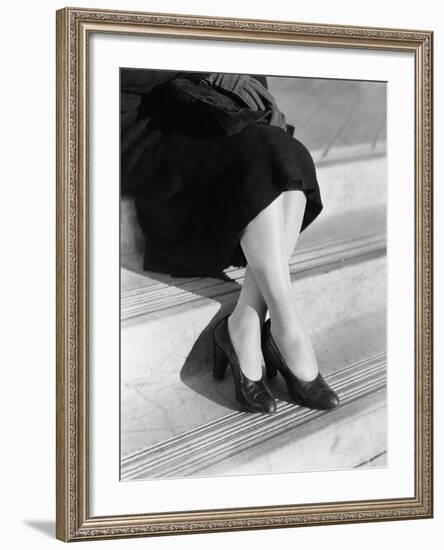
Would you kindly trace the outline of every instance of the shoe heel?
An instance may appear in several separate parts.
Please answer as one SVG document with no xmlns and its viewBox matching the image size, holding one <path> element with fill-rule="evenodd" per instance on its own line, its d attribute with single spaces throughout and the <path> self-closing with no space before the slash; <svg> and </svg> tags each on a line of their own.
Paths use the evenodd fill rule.
<svg viewBox="0 0 444 550">
<path fill-rule="evenodd" d="M 213 377 L 222 380 L 224 377 L 228 363 L 225 353 L 218 345 L 215 339 L 213 339 Z"/>
<path fill-rule="evenodd" d="M 274 365 L 269 362 L 266 362 L 265 365 L 266 371 L 266 375 L 268 379 L 274 378 L 277 374 L 277 369 Z"/>
</svg>

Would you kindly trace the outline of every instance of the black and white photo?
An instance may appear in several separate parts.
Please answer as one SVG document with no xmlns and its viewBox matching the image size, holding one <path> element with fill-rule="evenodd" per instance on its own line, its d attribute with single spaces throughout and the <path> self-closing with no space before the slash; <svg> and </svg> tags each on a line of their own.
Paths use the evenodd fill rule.
<svg viewBox="0 0 444 550">
<path fill-rule="evenodd" d="M 386 427 L 386 82 L 122 69 L 120 74 L 121 150 L 121 475 L 123 480 L 169 477 L 277 473 L 335 469 L 385 467 L 387 454 Z"/>
</svg>

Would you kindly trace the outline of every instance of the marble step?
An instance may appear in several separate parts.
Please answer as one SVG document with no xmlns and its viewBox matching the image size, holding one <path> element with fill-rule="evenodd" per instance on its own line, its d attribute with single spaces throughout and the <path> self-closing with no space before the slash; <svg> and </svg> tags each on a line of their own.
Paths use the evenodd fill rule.
<svg viewBox="0 0 444 550">
<path fill-rule="evenodd" d="M 243 413 L 235 399 L 232 376 L 229 369 L 224 381 L 214 380 L 211 374 L 212 360 L 211 350 L 183 359 L 181 367 L 173 373 L 168 361 L 153 368 L 145 379 L 123 384 L 121 407 L 122 414 L 121 433 L 122 478 L 129 479 L 164 476 L 280 472 L 288 471 L 289 465 L 297 471 L 355 467 L 386 451 L 385 432 L 385 380 L 386 312 L 382 309 L 358 317 L 338 318 L 335 324 L 313 333 L 312 340 L 320 370 L 340 394 L 342 404 L 339 409 L 326 413 L 302 409 L 290 403 L 284 380 L 279 376 L 269 381 L 270 388 L 279 401 L 278 416 Z M 208 460 L 196 463 L 201 452 Z M 184 466 L 184 470 L 176 471 L 179 461 Z M 234 438 L 227 441 L 226 432 Z M 216 452 L 210 453 L 214 442 Z"/>
<path fill-rule="evenodd" d="M 211 332 L 216 322 L 224 315 L 228 314 L 234 306 L 238 291 L 231 290 L 216 300 L 208 298 L 130 319 L 121 325 L 121 365 L 122 379 L 127 382 L 149 377 L 159 365 L 165 365 L 161 368 L 177 372 L 187 357 L 207 353 L 211 345 Z M 295 298 L 307 329 L 311 334 L 333 324 L 338 319 L 344 319 L 380 309 L 385 303 L 386 262 L 383 254 L 362 258 L 355 258 L 346 262 L 340 261 L 335 265 L 323 266 L 303 273 L 293 279 Z"/>
<path fill-rule="evenodd" d="M 194 474 L 209 475 L 241 473 L 243 465 L 248 472 L 263 473 L 263 465 L 270 465 L 270 456 L 264 462 L 264 455 L 269 455 L 271 450 L 279 451 L 279 460 L 293 471 L 305 471 L 318 468 L 319 464 L 313 456 L 319 455 L 329 468 L 339 467 L 334 458 L 330 441 L 338 438 L 343 429 L 344 421 L 349 425 L 354 424 L 353 434 L 348 430 L 348 438 L 362 437 L 362 429 L 366 425 L 367 437 L 369 427 L 367 420 L 368 414 L 376 415 L 375 411 L 384 408 L 384 390 L 386 382 L 386 356 L 383 352 L 346 366 L 325 378 L 341 397 L 341 413 L 318 411 L 304 408 L 287 401 L 279 400 L 277 412 L 272 415 L 254 414 L 243 412 L 234 412 L 168 439 L 124 458 L 121 464 L 121 480 L 131 480 L 164 477 L 182 477 Z M 306 428 L 309 423 L 311 434 L 316 431 L 317 437 L 329 426 L 328 437 L 323 437 L 315 455 L 309 451 L 301 452 L 306 446 Z M 365 451 L 370 458 L 385 450 L 385 435 L 374 439 Z M 349 467 L 358 466 L 364 457 L 352 454 L 347 460 Z M 262 456 L 262 468 L 258 468 L 252 463 L 249 452 L 255 457 Z M 363 399 L 370 395 L 373 397 L 367 402 Z M 265 443 L 270 448 L 264 453 Z M 341 466 L 345 462 L 341 456 Z"/>
<path fill-rule="evenodd" d="M 229 369 L 223 381 L 215 380 L 212 376 L 212 350 L 210 344 L 210 333 L 206 330 L 197 340 L 191 351 L 186 356 L 175 352 L 174 343 L 169 355 L 156 362 L 148 358 L 144 376 L 131 380 L 125 379 L 122 364 L 121 407 L 121 456 L 126 457 L 207 423 L 211 423 L 241 409 L 235 398 L 232 377 Z M 332 376 L 342 369 L 382 353 L 386 348 L 386 318 L 385 305 L 376 311 L 368 311 L 358 316 L 353 310 L 344 315 L 338 315 L 330 325 L 311 331 L 312 342 L 321 372 L 326 376 Z M 286 387 L 282 377 L 278 376 L 268 382 L 275 396 L 286 399 Z"/>
<path fill-rule="evenodd" d="M 210 351 L 212 327 L 216 321 L 233 307 L 241 286 L 244 270 L 232 270 L 227 272 L 227 280 L 211 279 L 166 279 L 132 273 L 133 281 L 122 291 L 121 306 L 121 366 L 122 380 L 126 383 L 146 380 L 162 365 L 161 372 L 177 373 L 187 358 L 195 358 Z M 309 246 L 301 247 L 291 261 L 291 271 L 296 300 L 308 330 L 312 334 L 332 325 L 338 320 L 385 308 L 385 233 L 377 216 L 373 223 L 364 223 L 361 215 L 351 226 L 344 222 L 322 242 L 315 241 Z"/>
<path fill-rule="evenodd" d="M 290 270 L 293 277 L 299 277 L 311 270 L 380 252 L 385 252 L 386 242 L 386 211 L 384 207 L 368 209 L 342 216 L 336 216 L 311 226 L 299 236 L 297 249 L 290 261 Z M 121 317 L 123 321 L 139 316 L 209 298 L 215 300 L 238 290 L 244 276 L 244 269 L 232 267 L 226 270 L 221 278 L 204 278 L 196 277 L 180 278 L 161 273 L 147 272 L 140 269 L 129 269 L 121 267 Z"/>
<path fill-rule="evenodd" d="M 242 452 L 234 453 L 223 460 L 205 465 L 191 474 L 195 476 L 246 475 L 254 471 L 259 474 L 272 473 L 327 471 L 360 468 L 381 468 L 386 467 L 387 438 L 385 429 L 386 419 L 386 391 L 381 377 L 379 384 L 375 384 L 367 394 L 345 403 L 341 408 L 325 415 L 289 428 L 279 436 L 266 439 L 260 446 L 253 446 Z M 382 457 L 378 462 L 373 462 L 374 457 Z"/>
<path fill-rule="evenodd" d="M 385 144 L 379 144 L 373 148 L 361 145 L 338 147 L 326 157 L 323 151 L 313 153 L 317 168 L 317 172 L 324 208 L 315 225 L 322 225 L 332 217 L 347 215 L 374 208 L 383 208 L 386 203 L 386 161 Z M 131 197 L 122 197 L 120 207 L 121 243 L 121 265 L 130 269 L 140 268 L 142 261 L 144 238 L 139 227 L 135 211 L 134 202 Z"/>
</svg>

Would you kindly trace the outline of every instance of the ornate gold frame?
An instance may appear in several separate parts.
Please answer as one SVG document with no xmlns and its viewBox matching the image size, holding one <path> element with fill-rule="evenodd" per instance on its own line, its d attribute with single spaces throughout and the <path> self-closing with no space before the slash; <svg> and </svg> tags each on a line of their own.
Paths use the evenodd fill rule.
<svg viewBox="0 0 444 550">
<path fill-rule="evenodd" d="M 309 525 L 425 518 L 432 517 L 433 504 L 432 437 L 432 222 L 432 32 L 411 30 L 325 25 L 285 22 L 66 8 L 57 11 L 57 352 L 56 437 L 57 441 L 56 522 L 57 538 L 66 541 L 90 539 L 272 528 Z M 91 517 L 88 510 L 88 424 L 87 391 L 88 366 L 87 317 L 88 284 L 87 277 L 87 202 L 86 47 L 88 35 L 93 32 L 102 32 L 210 39 L 406 51 L 414 53 L 416 70 L 415 101 L 416 188 L 415 193 L 415 346 L 415 497 L 411 498 L 290 506 L 283 506 L 121 516 Z"/>
</svg>

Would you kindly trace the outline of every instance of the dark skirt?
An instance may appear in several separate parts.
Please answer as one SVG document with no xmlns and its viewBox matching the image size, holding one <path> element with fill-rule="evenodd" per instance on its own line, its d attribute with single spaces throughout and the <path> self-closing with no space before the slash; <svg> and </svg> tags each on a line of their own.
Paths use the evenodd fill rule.
<svg viewBox="0 0 444 550">
<path fill-rule="evenodd" d="M 194 137 L 169 131 L 148 124 L 126 157 L 123 175 L 125 188 L 134 195 L 138 218 L 146 240 L 143 269 L 185 276 L 206 276 L 219 274 L 228 266 L 246 266 L 246 260 L 240 245 L 241 234 L 249 223 L 285 190 L 298 190 L 303 191 L 307 199 L 301 231 L 308 227 L 323 209 L 313 159 L 303 144 L 280 128 L 262 123 L 253 123 L 237 134 L 207 137 Z"/>
</svg>

